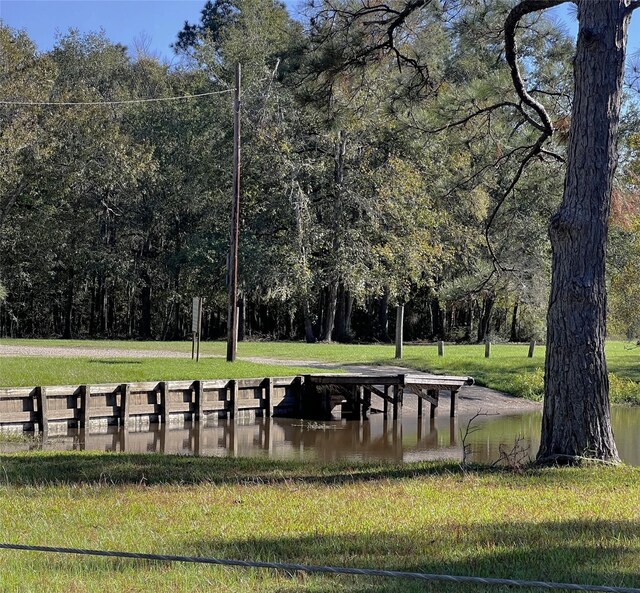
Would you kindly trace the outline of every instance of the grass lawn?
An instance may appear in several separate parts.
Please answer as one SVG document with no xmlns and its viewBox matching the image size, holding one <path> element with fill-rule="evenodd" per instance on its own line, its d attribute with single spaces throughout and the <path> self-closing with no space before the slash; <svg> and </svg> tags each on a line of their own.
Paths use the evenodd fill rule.
<svg viewBox="0 0 640 593">
<path fill-rule="evenodd" d="M 532 359 L 527 358 L 528 344 L 498 344 L 493 346 L 490 359 L 484 358 L 484 345 L 446 345 L 444 357 L 438 357 L 436 345 L 409 345 L 405 347 L 402 365 L 409 368 L 441 373 L 473 376 L 477 383 L 522 397 L 541 399 L 543 384 L 544 346 L 538 346 Z M 117 363 L 107 360 L 89 362 L 85 359 L 66 359 L 63 366 L 56 358 L 43 363 L 17 358 L 0 358 L 0 385 L 21 385 L 144 380 L 193 378 L 193 363 L 188 359 L 181 361 L 170 359 L 159 362 L 146 359 Z M 387 344 L 364 345 L 328 344 L 308 344 L 300 342 L 243 342 L 238 345 L 238 356 L 297 361 L 315 361 L 335 363 L 399 364 L 394 358 L 395 346 Z M 640 348 L 621 341 L 608 341 L 606 349 L 610 373 L 612 402 L 640 404 Z M 226 378 L 295 374 L 303 371 L 282 367 L 264 372 L 244 361 L 229 365 L 223 362 L 226 351 L 226 342 L 204 342 L 201 349 L 204 355 L 222 357 L 203 359 L 198 368 L 202 378 Z M 84 341 L 80 340 L 0 340 L 0 344 L 12 345 L 138 349 L 143 350 L 161 350 L 190 353 L 191 342 Z M 74 376 L 86 378 L 77 381 Z M 101 377 L 90 381 L 91 376 Z"/>
<path fill-rule="evenodd" d="M 73 452 L 0 455 L 0 540 L 7 542 L 358 567 L 640 587 L 640 471 L 628 468 L 536 469 L 517 474 L 477 467 L 464 473 L 456 464 L 371 465 L 347 464 L 322 465 L 250 459 L 198 458 Z M 503 589 L 351 576 L 317 576 L 255 570 L 0 551 L 0 589 L 4 592 L 144 592 L 224 591 L 405 592 L 497 592 Z"/>
<path fill-rule="evenodd" d="M 197 363 L 189 358 L 184 359 L 166 358 L 106 358 L 102 359 L 85 357 L 70 358 L 30 356 L 26 357 L 0 357 L 0 387 L 7 387 L 49 385 L 66 385 L 170 380 L 223 379 L 296 375 L 313 372 L 315 369 L 293 366 L 271 365 L 240 361 L 231 364 L 222 359 L 215 358 L 202 359 Z"/>
</svg>

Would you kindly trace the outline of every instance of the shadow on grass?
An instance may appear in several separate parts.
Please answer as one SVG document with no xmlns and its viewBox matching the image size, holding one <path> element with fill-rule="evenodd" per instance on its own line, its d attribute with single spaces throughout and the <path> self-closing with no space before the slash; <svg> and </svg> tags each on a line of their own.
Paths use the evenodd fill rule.
<svg viewBox="0 0 640 593">
<path fill-rule="evenodd" d="M 409 464 L 341 462 L 328 464 L 307 462 L 272 460 L 255 458 L 199 457 L 152 454 L 75 452 L 29 452 L 24 453 L 0 455 L 0 485 L 32 486 L 54 484 L 196 484 L 204 483 L 219 484 L 273 484 L 294 481 L 322 484 L 337 484 L 364 481 L 410 478 L 426 475 L 458 474 L 462 473 L 460 466 L 453 462 L 424 462 Z"/>
<path fill-rule="evenodd" d="M 188 541 L 172 549 L 150 549 L 146 547 L 129 551 L 246 560 L 393 570 L 397 571 L 615 586 L 640 587 L 640 576 L 638 572 L 640 525 L 638 521 L 573 520 L 537 522 L 524 519 L 520 521 L 474 525 L 470 523 L 441 529 L 432 524 L 400 533 L 376 532 L 360 533 L 354 524 L 354 532 L 340 535 L 325 534 L 291 537 Z M 487 592 L 506 591 L 505 587 L 418 581 L 410 579 L 344 575 L 313 576 L 292 572 L 290 585 L 279 583 L 278 591 L 337 591 L 374 592 L 453 591 Z M 129 561 L 50 555 L 48 569 L 61 572 L 71 571 L 70 564 L 81 561 L 84 573 L 104 574 L 126 570 L 153 570 L 154 565 L 168 567 L 170 563 L 146 561 Z M 256 584 L 273 574 L 272 570 L 252 569 Z M 245 573 L 246 568 L 224 568 Z M 222 569 L 200 566 L 202 571 Z M 535 588 L 524 588 L 519 591 L 541 591 Z"/>
<path fill-rule="evenodd" d="M 517 488 L 532 485 L 552 485 L 559 487 L 584 484 L 585 480 L 592 480 L 615 487 L 623 483 L 640 485 L 640 469 L 626 466 L 605 468 L 595 465 L 579 468 L 550 468 L 530 466 L 524 472 L 514 473 L 503 466 L 470 464 L 463 468 L 456 461 L 428 461 L 409 463 L 347 461 L 326 463 L 320 462 L 277 460 L 257 458 L 208 457 L 169 455 L 157 453 L 43 452 L 30 452 L 0 455 L 0 486 L 35 486 L 55 484 L 99 484 L 104 485 L 149 484 L 230 484 L 257 485 L 295 482 L 331 485 L 381 480 L 408 479 L 447 475 L 462 480 L 469 476 L 488 480 L 489 485 L 514 484 Z"/>
</svg>

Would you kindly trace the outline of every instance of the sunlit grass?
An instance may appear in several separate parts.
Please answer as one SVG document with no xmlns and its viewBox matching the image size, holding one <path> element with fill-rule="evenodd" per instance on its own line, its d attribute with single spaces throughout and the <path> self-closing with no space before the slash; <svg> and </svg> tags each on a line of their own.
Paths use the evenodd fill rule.
<svg viewBox="0 0 640 593">
<path fill-rule="evenodd" d="M 262 364 L 243 361 L 228 363 L 223 359 L 202 359 L 197 363 L 189 358 L 182 359 L 170 358 L 97 358 L 81 357 L 73 358 L 28 356 L 30 357 L 0 357 L 0 386 L 68 385 L 171 380 L 221 379 L 297 375 L 315 371 L 304 367 Z"/>
<path fill-rule="evenodd" d="M 457 465 L 428 463 L 404 465 L 346 464 L 327 465 L 263 460 L 199 459 L 142 455 L 68 453 L 0 456 L 0 523 L 3 541 L 50 545 L 415 571 L 639 587 L 640 555 L 640 473 L 630 468 L 539 469 L 517 474 L 480 468 L 463 472 Z M 363 577 L 319 576 L 252 570 L 14 552 L 0 552 L 0 590 L 65 592 L 168 591 L 428 591 L 497 591 L 493 588 L 448 585 Z"/>
<path fill-rule="evenodd" d="M 400 365 L 411 369 L 450 374 L 472 376 L 479 384 L 522 397 L 538 399 L 542 396 L 543 372 L 545 348 L 537 345 L 533 359 L 527 358 L 528 344 L 493 344 L 490 358 L 485 358 L 484 345 L 445 345 L 445 356 L 439 358 L 435 344 L 405 346 L 403 360 L 394 359 L 395 347 L 389 344 L 309 344 L 301 342 L 242 342 L 238 344 L 238 358 L 253 358 L 288 361 L 314 361 L 339 364 Z M 84 341 L 80 340 L 0 340 L 0 344 L 24 346 L 113 348 L 138 350 L 160 350 L 185 353 L 185 361 L 169 357 L 161 362 L 142 358 L 121 364 L 88 362 L 80 357 L 69 359 L 61 366 L 59 359 L 39 359 L 50 362 L 35 362 L 33 358 L 11 363 L 9 358 L 0 358 L 0 384 L 13 385 L 74 383 L 87 382 L 193 378 L 191 369 L 206 368 L 201 378 L 229 378 L 275 374 L 298 374 L 290 368 L 281 367 L 263 373 L 242 360 L 230 366 L 223 362 L 227 345 L 223 342 L 202 342 L 202 353 L 205 357 L 196 368 L 188 357 L 191 349 L 191 342 Z M 640 347 L 622 341 L 609 341 L 606 347 L 608 365 L 611 373 L 612 402 L 640 404 Z M 85 377 L 82 381 L 61 379 L 73 375 Z M 91 380 L 94 370 L 103 378 Z"/>
</svg>

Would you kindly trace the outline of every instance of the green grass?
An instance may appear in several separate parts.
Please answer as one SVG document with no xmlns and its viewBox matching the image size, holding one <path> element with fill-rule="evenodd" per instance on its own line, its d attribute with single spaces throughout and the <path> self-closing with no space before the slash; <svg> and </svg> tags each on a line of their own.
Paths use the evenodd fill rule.
<svg viewBox="0 0 640 593">
<path fill-rule="evenodd" d="M 219 379 L 297 375 L 311 372 L 315 369 L 294 366 L 272 365 L 240 361 L 229 363 L 222 359 L 202 359 L 197 363 L 189 358 L 185 359 L 165 358 L 133 358 L 105 359 L 82 357 L 73 358 L 28 356 L 30 357 L 0 357 L 0 386 L 72 385 L 117 382 L 128 382 L 172 380 Z"/>
<path fill-rule="evenodd" d="M 9 542 L 358 567 L 640 587 L 640 539 L 640 471 L 630 468 L 538 469 L 515 474 L 480 467 L 464 472 L 455 464 L 426 463 L 403 465 L 351 464 L 318 465 L 309 463 L 92 453 L 31 453 L 0 456 L 0 540 Z M 3 551 L 0 555 L 0 590 L 7 593 L 45 590 L 52 593 L 225 591 L 404 592 L 495 592 L 503 589 L 435 584 L 367 577 L 319 576 L 292 573 Z"/>
<path fill-rule="evenodd" d="M 444 357 L 438 357 L 436 345 L 406 345 L 401 363 L 408 368 L 441 373 L 473 376 L 479 384 L 521 397 L 538 400 L 542 397 L 544 353 L 545 347 L 538 346 L 532 359 L 527 358 L 528 344 L 498 344 L 493 346 L 490 359 L 484 358 L 484 345 L 446 345 Z M 62 378 L 74 375 L 83 376 L 85 382 L 192 378 L 193 363 L 189 360 L 166 359 L 162 362 L 139 358 L 136 362 L 117 364 L 105 361 L 88 363 L 79 357 L 60 364 L 59 359 L 41 359 L 49 362 L 39 363 L 31 359 L 25 360 L 0 358 L 0 385 L 80 383 L 80 380 Z M 290 361 L 314 361 L 343 364 L 399 364 L 394 358 L 395 347 L 388 344 L 362 345 L 330 344 L 308 344 L 300 342 L 243 342 L 238 344 L 238 356 Z M 621 341 L 609 341 L 606 347 L 611 383 L 611 398 L 614 403 L 628 403 L 640 405 L 640 348 Z M 143 342 L 121 341 L 43 340 L 1 340 L 0 344 L 30 346 L 112 348 L 171 351 L 189 353 L 191 348 L 190 342 Z M 293 370 L 282 367 L 265 372 L 254 370 L 244 360 L 229 366 L 222 362 L 226 351 L 225 342 L 203 342 L 202 355 L 221 357 L 203 359 L 200 365 L 208 370 L 202 378 L 231 378 L 245 376 L 266 376 L 270 374 L 298 374 Z M 95 370 L 101 378 L 91 379 Z"/>
</svg>

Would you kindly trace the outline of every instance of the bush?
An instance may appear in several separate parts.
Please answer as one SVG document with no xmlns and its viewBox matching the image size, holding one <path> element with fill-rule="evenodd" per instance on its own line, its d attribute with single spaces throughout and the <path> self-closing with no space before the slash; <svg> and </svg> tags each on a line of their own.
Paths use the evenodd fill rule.
<svg viewBox="0 0 640 593">
<path fill-rule="evenodd" d="M 527 371 L 516 374 L 510 382 L 510 386 L 509 393 L 527 399 L 537 401 L 541 401 L 544 393 L 544 373 L 543 369 L 539 368 L 532 371 Z"/>
<path fill-rule="evenodd" d="M 610 402 L 617 404 L 631 404 L 640 405 L 640 384 L 632 380 L 618 377 L 614 374 L 610 372 L 609 376 L 610 390 Z"/>
</svg>

